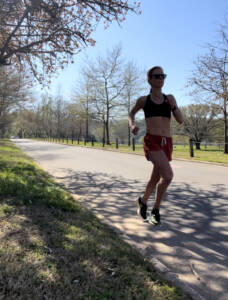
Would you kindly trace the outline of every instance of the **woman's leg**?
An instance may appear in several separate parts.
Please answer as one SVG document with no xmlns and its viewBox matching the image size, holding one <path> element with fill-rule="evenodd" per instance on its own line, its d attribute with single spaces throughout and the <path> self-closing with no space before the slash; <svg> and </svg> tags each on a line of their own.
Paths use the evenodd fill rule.
<svg viewBox="0 0 228 300">
<path fill-rule="evenodd" d="M 162 151 L 150 151 L 149 154 L 150 159 L 154 165 L 154 166 L 159 173 L 160 177 L 160 179 L 156 186 L 155 199 L 154 209 L 158 209 L 159 211 L 160 205 L 160 204 L 167 189 L 173 178 L 173 172 L 169 162 L 164 152 Z"/>
<path fill-rule="evenodd" d="M 160 179 L 160 176 L 158 167 L 154 165 L 153 168 L 150 180 L 149 181 L 147 184 L 145 192 L 143 197 L 142 198 L 143 203 L 145 203 L 146 204 L 151 194 L 155 188 Z"/>
</svg>

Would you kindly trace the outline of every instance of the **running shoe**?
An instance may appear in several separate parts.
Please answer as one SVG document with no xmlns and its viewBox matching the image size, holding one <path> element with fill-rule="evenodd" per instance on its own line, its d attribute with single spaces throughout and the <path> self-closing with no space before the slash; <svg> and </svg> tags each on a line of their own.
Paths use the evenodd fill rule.
<svg viewBox="0 0 228 300">
<path fill-rule="evenodd" d="M 157 209 L 153 209 L 151 213 L 151 216 L 149 218 L 149 223 L 155 225 L 160 225 L 161 223 L 159 210 Z"/>
<path fill-rule="evenodd" d="M 148 219 L 147 218 L 147 205 L 143 203 L 142 199 L 140 196 L 137 201 L 137 207 L 138 205 L 137 214 L 144 220 Z"/>
</svg>

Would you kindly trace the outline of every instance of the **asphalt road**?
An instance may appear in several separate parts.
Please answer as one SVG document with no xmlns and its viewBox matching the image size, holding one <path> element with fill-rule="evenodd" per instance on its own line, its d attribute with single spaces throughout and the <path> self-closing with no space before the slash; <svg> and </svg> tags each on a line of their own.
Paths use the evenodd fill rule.
<svg viewBox="0 0 228 300">
<path fill-rule="evenodd" d="M 152 169 L 151 163 L 146 161 L 143 156 L 70 146 L 25 140 L 13 140 L 23 151 L 29 155 L 45 170 L 51 174 L 73 194 L 79 195 L 79 200 L 107 223 L 116 228 L 123 238 L 133 246 L 138 248 L 149 258 L 156 258 L 178 275 L 180 279 L 189 284 L 208 299 L 227 300 L 228 296 L 228 167 L 202 163 L 174 160 L 172 164 L 174 171 L 174 179 L 167 192 L 161 208 L 162 225 L 155 227 L 141 221 L 136 213 L 135 201 L 144 189 Z M 153 198 L 149 204 L 152 206 Z"/>
</svg>

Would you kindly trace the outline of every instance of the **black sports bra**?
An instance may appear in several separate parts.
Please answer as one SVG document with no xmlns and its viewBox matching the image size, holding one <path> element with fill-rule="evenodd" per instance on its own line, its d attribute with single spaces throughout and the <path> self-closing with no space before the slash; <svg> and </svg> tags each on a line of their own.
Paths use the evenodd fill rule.
<svg viewBox="0 0 228 300">
<path fill-rule="evenodd" d="M 145 105 L 143 109 L 144 110 L 145 118 L 154 117 L 166 117 L 170 119 L 171 117 L 171 108 L 169 104 L 167 96 L 164 94 L 163 93 L 164 100 L 161 104 L 157 104 L 153 102 L 150 98 L 150 95 L 147 96 L 146 99 Z"/>
</svg>

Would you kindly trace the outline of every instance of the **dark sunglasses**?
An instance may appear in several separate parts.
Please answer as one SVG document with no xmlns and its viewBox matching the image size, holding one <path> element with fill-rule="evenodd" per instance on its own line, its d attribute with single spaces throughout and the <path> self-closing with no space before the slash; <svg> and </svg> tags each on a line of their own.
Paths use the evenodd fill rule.
<svg viewBox="0 0 228 300">
<path fill-rule="evenodd" d="M 153 75 L 150 77 L 154 77 L 156 79 L 165 79 L 167 75 L 165 74 L 152 74 Z"/>
</svg>

